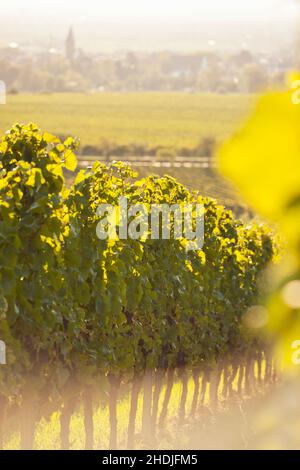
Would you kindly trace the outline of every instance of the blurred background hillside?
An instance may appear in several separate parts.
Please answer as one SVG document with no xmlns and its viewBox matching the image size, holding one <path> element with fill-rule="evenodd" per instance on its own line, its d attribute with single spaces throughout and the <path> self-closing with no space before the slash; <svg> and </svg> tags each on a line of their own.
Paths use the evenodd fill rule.
<svg viewBox="0 0 300 470">
<path fill-rule="evenodd" d="M 132 0 L 125 3 L 115 0 L 107 5 L 102 2 L 72 2 L 71 8 L 54 1 L 39 2 L 31 0 L 24 4 L 17 0 L 5 5 L 1 15 L 0 44 L 0 62 L 1 78 L 5 81 L 9 92 L 100 91 L 173 91 L 228 93 L 233 92 L 256 92 L 268 87 L 282 85 L 285 72 L 290 69 L 295 60 L 296 8 L 293 1 L 286 1 L 284 5 L 276 0 L 256 2 L 244 1 L 242 7 L 234 0 L 223 2 L 215 0 L 208 5 L 193 0 L 183 3 L 165 1 L 163 5 L 150 5 L 143 1 Z"/>
</svg>

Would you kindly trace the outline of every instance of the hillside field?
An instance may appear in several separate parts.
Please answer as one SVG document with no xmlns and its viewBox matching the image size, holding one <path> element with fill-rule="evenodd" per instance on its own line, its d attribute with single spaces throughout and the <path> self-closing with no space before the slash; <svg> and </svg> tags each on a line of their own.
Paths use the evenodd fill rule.
<svg viewBox="0 0 300 470">
<path fill-rule="evenodd" d="M 153 152 L 160 147 L 174 150 L 179 155 L 184 148 L 193 152 L 204 138 L 213 138 L 219 143 L 232 133 L 249 112 L 254 102 L 254 97 L 249 95 L 228 95 L 169 93 L 124 93 L 66 94 L 30 94 L 8 95 L 6 106 L 0 106 L 0 132 L 6 131 L 15 122 L 25 123 L 34 121 L 42 128 L 60 136 L 75 136 L 80 138 L 82 148 L 99 151 L 100 153 L 113 152 L 120 146 L 118 154 L 130 154 L 135 147 L 135 152 Z"/>
</svg>

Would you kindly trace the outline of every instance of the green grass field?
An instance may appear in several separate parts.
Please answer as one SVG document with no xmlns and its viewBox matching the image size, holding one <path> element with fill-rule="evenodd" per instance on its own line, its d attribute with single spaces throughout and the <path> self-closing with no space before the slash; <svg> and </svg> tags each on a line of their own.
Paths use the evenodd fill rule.
<svg viewBox="0 0 300 470">
<path fill-rule="evenodd" d="M 183 148 L 192 149 L 196 148 L 204 137 L 214 137 L 219 143 L 232 133 L 249 112 L 254 101 L 253 95 L 225 95 L 201 94 L 169 93 L 105 93 L 101 94 L 31 94 L 9 95 L 5 106 L 0 106 L 0 132 L 6 131 L 16 122 L 35 122 L 42 128 L 57 135 L 64 136 L 70 135 L 79 137 L 83 146 L 90 146 L 101 149 L 108 145 L 121 145 L 126 147 L 130 150 L 130 145 L 137 144 L 147 149 L 151 149 L 159 147 L 171 148 L 178 152 Z"/>
</svg>

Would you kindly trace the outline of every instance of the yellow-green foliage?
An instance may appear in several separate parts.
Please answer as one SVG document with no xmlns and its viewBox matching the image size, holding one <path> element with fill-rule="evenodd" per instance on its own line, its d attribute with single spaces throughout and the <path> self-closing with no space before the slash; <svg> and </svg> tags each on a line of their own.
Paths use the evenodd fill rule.
<svg viewBox="0 0 300 470">
<path fill-rule="evenodd" d="M 286 247 L 282 262 L 273 277 L 273 293 L 270 297 L 268 304 L 269 316 L 269 325 L 276 334 L 276 338 L 280 355 L 287 366 L 293 367 L 293 351 L 298 348 L 298 341 L 300 337 L 300 249 L 300 232 L 299 227 L 300 205 L 300 137 L 299 133 L 300 115 L 300 106 L 293 103 L 292 92 L 271 93 L 261 98 L 253 114 L 243 129 L 232 138 L 224 147 L 220 155 L 220 162 L 223 173 L 230 178 L 239 188 L 245 198 L 257 211 L 277 224 L 285 239 Z M 293 368 L 295 374 L 299 372 L 297 366 Z"/>
</svg>

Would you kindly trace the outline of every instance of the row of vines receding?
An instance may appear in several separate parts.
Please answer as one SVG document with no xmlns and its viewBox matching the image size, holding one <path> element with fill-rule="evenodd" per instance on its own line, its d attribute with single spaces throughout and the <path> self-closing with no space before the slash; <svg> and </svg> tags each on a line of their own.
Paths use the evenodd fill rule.
<svg viewBox="0 0 300 470">
<path fill-rule="evenodd" d="M 193 377 L 194 393 L 190 414 L 195 414 L 205 394 L 205 387 L 210 381 L 210 391 L 217 390 L 222 373 L 226 396 L 232 394 L 232 382 L 239 376 L 239 388 L 254 386 L 254 381 L 262 379 L 262 358 L 267 362 L 266 378 L 271 377 L 269 347 L 263 333 L 254 332 L 243 320 L 245 312 L 258 302 L 260 275 L 275 255 L 276 247 L 272 236 L 266 227 L 259 225 L 246 226 L 234 218 L 232 213 L 212 200 L 189 191 L 171 177 L 149 177 L 139 180 L 130 167 L 120 163 L 108 165 L 97 163 L 90 169 L 78 173 L 72 186 L 66 187 L 63 173 L 76 170 L 76 142 L 69 138 L 64 142 L 32 125 L 24 126 L 16 125 L 0 140 L 0 339 L 6 343 L 8 365 L 0 367 L 0 441 L 14 425 L 20 429 L 22 448 L 33 448 L 35 424 L 42 418 L 60 411 L 61 447 L 68 449 L 70 420 L 79 400 L 83 405 L 87 449 L 94 446 L 93 410 L 104 398 L 109 408 L 110 424 L 110 448 L 117 447 L 117 400 L 125 385 L 131 404 L 128 428 L 128 447 L 134 447 L 135 424 L 139 395 L 143 387 L 142 431 L 146 441 L 154 437 L 157 423 L 163 427 L 175 376 L 183 383 L 178 415 L 182 422 L 186 416 L 186 399 L 189 377 Z M 202 203 L 205 208 L 205 241 L 202 250 L 186 251 L 186 240 L 98 240 L 96 229 L 98 222 L 97 207 L 104 203 L 117 205 L 121 196 L 126 197 L 129 204 L 161 204 Z M 250 378 L 255 365 L 256 372 L 256 380 Z"/>
</svg>

